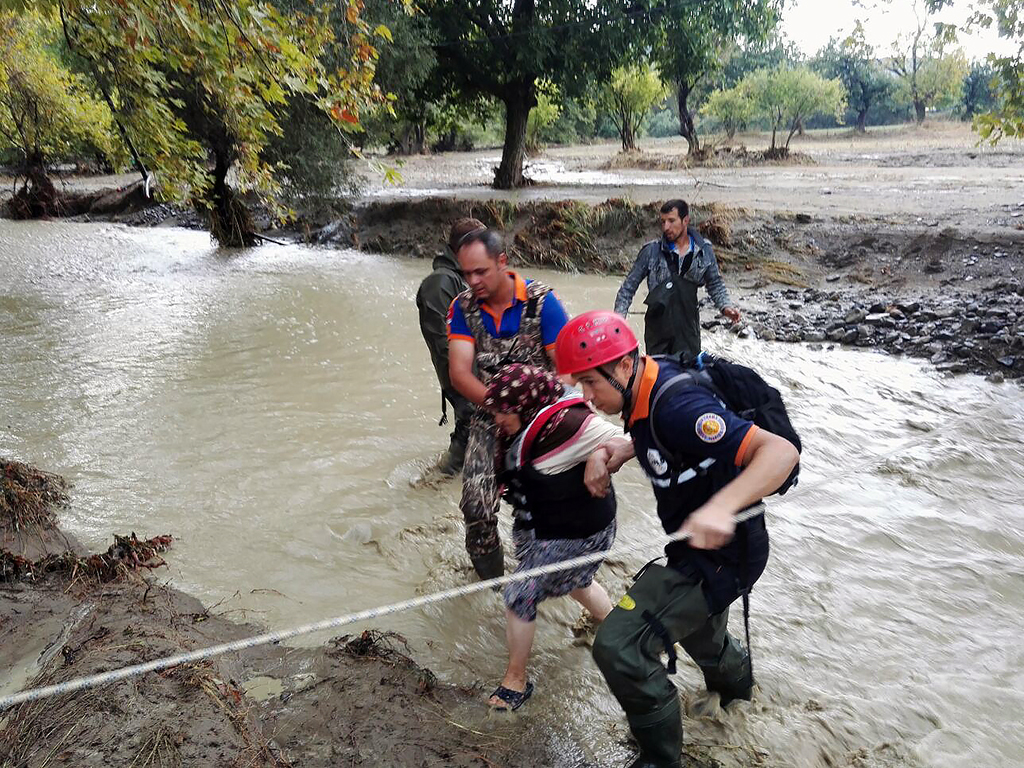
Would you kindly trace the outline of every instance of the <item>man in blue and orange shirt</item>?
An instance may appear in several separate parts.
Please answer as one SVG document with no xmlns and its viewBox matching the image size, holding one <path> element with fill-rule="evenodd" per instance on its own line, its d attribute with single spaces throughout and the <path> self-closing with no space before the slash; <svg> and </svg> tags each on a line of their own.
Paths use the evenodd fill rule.
<svg viewBox="0 0 1024 768">
<path fill-rule="evenodd" d="M 460 504 L 466 526 L 466 547 L 478 576 L 484 580 L 504 573 L 503 551 L 497 528 L 499 498 L 495 464 L 498 434 L 492 415 L 480 407 L 486 394 L 487 384 L 501 366 L 511 363 L 524 363 L 554 371 L 553 345 L 567 318 L 566 312 L 550 288 L 537 281 L 526 280 L 508 269 L 507 257 L 501 236 L 496 231 L 481 227 L 466 234 L 454 249 L 468 289 L 459 294 L 451 304 L 448 319 L 450 379 L 455 389 L 477 407 L 471 422 L 463 474 L 463 492 Z"/>
</svg>

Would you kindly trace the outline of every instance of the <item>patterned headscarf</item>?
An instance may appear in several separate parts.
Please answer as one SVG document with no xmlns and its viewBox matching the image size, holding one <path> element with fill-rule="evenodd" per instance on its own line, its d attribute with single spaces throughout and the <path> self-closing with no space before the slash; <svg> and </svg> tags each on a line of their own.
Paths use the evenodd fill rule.
<svg viewBox="0 0 1024 768">
<path fill-rule="evenodd" d="M 524 426 L 534 419 L 541 409 L 558 401 L 563 395 L 564 387 L 554 375 L 540 368 L 528 364 L 516 363 L 503 366 L 491 380 L 483 402 L 485 408 L 493 412 L 518 414 Z"/>
<path fill-rule="evenodd" d="M 565 395 L 565 388 L 553 374 L 534 366 L 517 363 L 503 366 L 491 381 L 483 402 L 484 408 L 501 413 L 517 413 L 525 430 L 543 408 L 556 402 Z M 577 409 L 563 408 L 549 418 L 534 440 L 532 454 L 542 445 L 547 444 L 547 449 L 564 441 L 577 432 L 590 412 L 585 407 L 582 413 Z M 496 449 L 495 461 L 498 472 L 502 472 L 506 451 L 516 438 L 500 434 Z"/>
</svg>

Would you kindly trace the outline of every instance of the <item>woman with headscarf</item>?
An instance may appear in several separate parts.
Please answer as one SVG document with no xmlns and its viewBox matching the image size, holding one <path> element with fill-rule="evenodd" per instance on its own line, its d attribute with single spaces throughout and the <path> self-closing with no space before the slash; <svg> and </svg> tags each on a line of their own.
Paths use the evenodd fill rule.
<svg viewBox="0 0 1024 768">
<path fill-rule="evenodd" d="M 565 388 L 553 374 L 531 365 L 514 364 L 503 367 L 492 379 L 482 406 L 495 414 L 495 421 L 503 436 L 498 455 L 498 478 L 505 486 L 505 498 L 515 507 L 513 537 L 519 572 L 589 554 L 607 551 L 614 542 L 616 502 L 610 484 L 591 493 L 585 482 L 589 470 L 597 475 L 608 455 L 600 446 L 622 435 L 618 428 L 596 415 L 576 391 Z M 531 696 L 534 684 L 527 679 L 526 668 L 535 633 L 537 604 L 547 598 L 570 595 L 600 623 L 613 608 L 605 590 L 593 580 L 601 561 L 509 584 L 504 590 L 509 661 L 504 678 L 488 702 L 496 710 L 515 710 Z"/>
</svg>

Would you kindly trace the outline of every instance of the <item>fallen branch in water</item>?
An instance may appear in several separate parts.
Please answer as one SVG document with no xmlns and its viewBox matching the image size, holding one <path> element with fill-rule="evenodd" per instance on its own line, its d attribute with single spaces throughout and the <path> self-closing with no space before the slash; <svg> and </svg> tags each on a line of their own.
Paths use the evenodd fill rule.
<svg viewBox="0 0 1024 768">
<path fill-rule="evenodd" d="M 66 578 L 73 583 L 82 578 L 98 583 L 127 580 L 141 569 L 152 569 L 166 564 L 158 554 L 167 551 L 172 541 L 171 535 L 163 535 L 140 541 L 133 531 L 129 536 L 114 536 L 114 543 L 103 553 L 82 557 L 70 552 L 54 554 L 32 561 L 4 549 L 0 551 L 0 584 L 22 579 L 34 580 L 53 574 Z"/>
</svg>

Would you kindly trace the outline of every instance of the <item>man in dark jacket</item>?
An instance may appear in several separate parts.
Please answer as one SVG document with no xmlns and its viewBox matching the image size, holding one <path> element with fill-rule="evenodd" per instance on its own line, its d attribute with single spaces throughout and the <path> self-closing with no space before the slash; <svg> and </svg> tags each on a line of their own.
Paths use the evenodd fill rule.
<svg viewBox="0 0 1024 768">
<path fill-rule="evenodd" d="M 703 284 L 721 314 L 734 324 L 740 320 L 740 313 L 732 304 L 711 246 L 690 223 L 688 204 L 682 200 L 669 200 L 661 208 L 662 238 L 648 243 L 640 250 L 636 261 L 620 287 L 615 300 L 614 311 L 625 317 L 640 284 L 646 277 L 648 290 L 645 318 L 645 346 L 648 354 L 680 354 L 694 356 L 701 351 L 699 308 L 696 289 Z"/>
<path fill-rule="evenodd" d="M 449 447 L 438 463 L 438 468 L 443 474 L 458 475 L 463 466 L 473 405 L 453 387 L 449 376 L 447 314 L 453 300 L 466 286 L 454 254 L 461 240 L 471 233 L 486 230 L 486 225 L 474 218 L 463 218 L 455 222 L 450 231 L 447 252 L 439 254 L 433 261 L 433 271 L 421 283 L 416 298 L 421 331 L 428 348 L 442 393 L 442 424 L 447 422 L 446 404 L 451 404 L 454 413 L 455 427 L 451 434 Z"/>
</svg>

